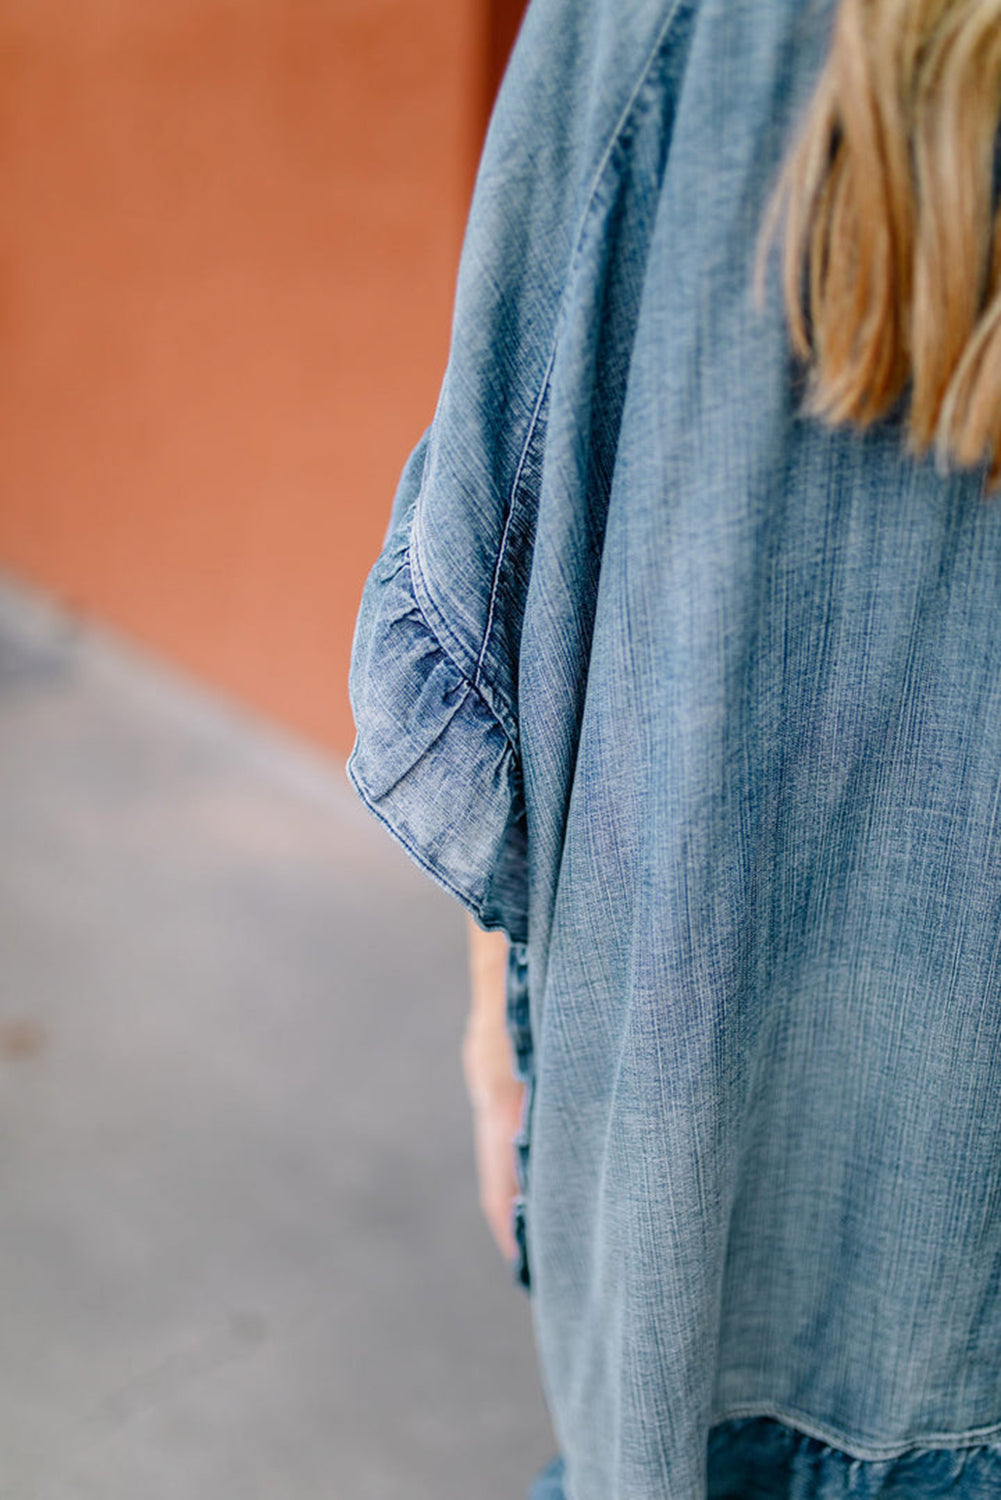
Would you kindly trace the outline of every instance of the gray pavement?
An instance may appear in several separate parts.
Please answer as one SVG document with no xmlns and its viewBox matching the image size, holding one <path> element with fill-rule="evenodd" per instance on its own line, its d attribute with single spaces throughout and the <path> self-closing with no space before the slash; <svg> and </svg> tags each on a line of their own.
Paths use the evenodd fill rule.
<svg viewBox="0 0 1001 1500">
<path fill-rule="evenodd" d="M 338 766 L 156 663 L 139 650 L 0 579 L 0 1500 L 516 1500 L 554 1449 L 536 1371 L 527 1298 L 513 1285 L 478 1216 L 469 1125 L 458 1063 L 465 1000 L 462 913 L 415 869 L 357 803 Z"/>
</svg>

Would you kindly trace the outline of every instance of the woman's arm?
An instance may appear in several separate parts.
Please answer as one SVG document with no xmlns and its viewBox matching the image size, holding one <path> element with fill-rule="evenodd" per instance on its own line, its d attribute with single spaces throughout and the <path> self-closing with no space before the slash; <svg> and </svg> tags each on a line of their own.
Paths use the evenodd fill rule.
<svg viewBox="0 0 1001 1500">
<path fill-rule="evenodd" d="M 462 1052 L 463 1069 L 474 1118 L 475 1146 L 481 1206 L 492 1234 L 503 1255 L 511 1262 L 517 1253 L 512 1228 L 512 1205 L 518 1191 L 513 1142 L 520 1127 L 524 1085 L 514 1077 L 512 1049 L 506 1026 L 506 981 L 508 941 L 503 933 L 482 931 L 471 918 L 467 918 L 471 999 Z"/>
</svg>

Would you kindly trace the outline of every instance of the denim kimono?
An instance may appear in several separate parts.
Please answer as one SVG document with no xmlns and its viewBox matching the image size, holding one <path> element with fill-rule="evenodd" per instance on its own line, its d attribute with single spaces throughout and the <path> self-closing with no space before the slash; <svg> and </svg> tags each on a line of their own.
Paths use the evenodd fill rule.
<svg viewBox="0 0 1001 1500">
<path fill-rule="evenodd" d="M 902 449 L 902 408 L 869 430 L 830 429 L 803 414 L 804 375 L 790 351 L 773 254 L 760 311 L 751 284 L 758 229 L 775 176 L 828 50 L 835 0 L 532 0 L 496 106 L 479 172 L 460 271 L 451 353 L 433 422 L 408 461 L 358 619 L 350 682 L 358 735 L 348 768 L 358 793 L 420 864 L 483 924 L 512 938 L 508 1019 L 528 1097 L 521 1139 L 520 1278 L 529 1289 L 542 1374 L 562 1453 L 536 1494 L 578 1500 L 811 1500 L 1001 1496 L 1001 501 L 985 498 L 985 468 L 947 476 Z"/>
</svg>

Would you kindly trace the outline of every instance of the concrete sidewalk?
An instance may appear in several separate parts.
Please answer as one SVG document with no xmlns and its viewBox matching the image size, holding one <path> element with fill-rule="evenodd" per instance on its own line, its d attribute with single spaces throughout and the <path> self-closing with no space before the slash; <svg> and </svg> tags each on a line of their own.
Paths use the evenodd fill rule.
<svg viewBox="0 0 1001 1500">
<path fill-rule="evenodd" d="M 479 1218 L 459 1052 L 465 997 L 461 912 L 415 870 L 359 805 L 337 768 L 101 632 L 78 624 L 7 582 L 0 589 L 0 1408 L 0 1500 L 517 1500 L 554 1449 L 535 1369 L 527 1298 L 514 1287 Z"/>
</svg>

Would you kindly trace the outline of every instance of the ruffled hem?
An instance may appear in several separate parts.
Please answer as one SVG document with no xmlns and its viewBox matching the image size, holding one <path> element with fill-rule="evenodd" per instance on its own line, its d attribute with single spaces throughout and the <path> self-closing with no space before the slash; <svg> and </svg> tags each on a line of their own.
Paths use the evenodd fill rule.
<svg viewBox="0 0 1001 1500">
<path fill-rule="evenodd" d="M 350 686 L 357 736 L 347 767 L 348 776 L 363 801 L 404 847 L 408 854 L 487 928 L 501 928 L 517 941 L 527 937 L 525 814 L 519 761 L 509 736 L 482 695 L 441 644 L 425 618 L 413 588 L 408 548 L 381 560 L 368 579 L 360 611 Z"/>
<path fill-rule="evenodd" d="M 713 1426 L 709 1434 L 707 1500 L 997 1500 L 1001 1493 L 1001 1441 L 964 1446 L 912 1449 L 891 1459 L 860 1459 L 767 1415 L 723 1420 Z M 558 1457 L 533 1481 L 528 1500 L 571 1500 L 564 1487 L 564 1461 Z"/>
<path fill-rule="evenodd" d="M 1001 1495 L 1001 1442 L 938 1448 L 914 1448 L 890 1459 L 860 1459 L 769 1416 L 725 1420 L 710 1430 L 708 1500 L 878 1500 L 930 1500 L 941 1496 L 954 1500 L 994 1500 Z"/>
</svg>

